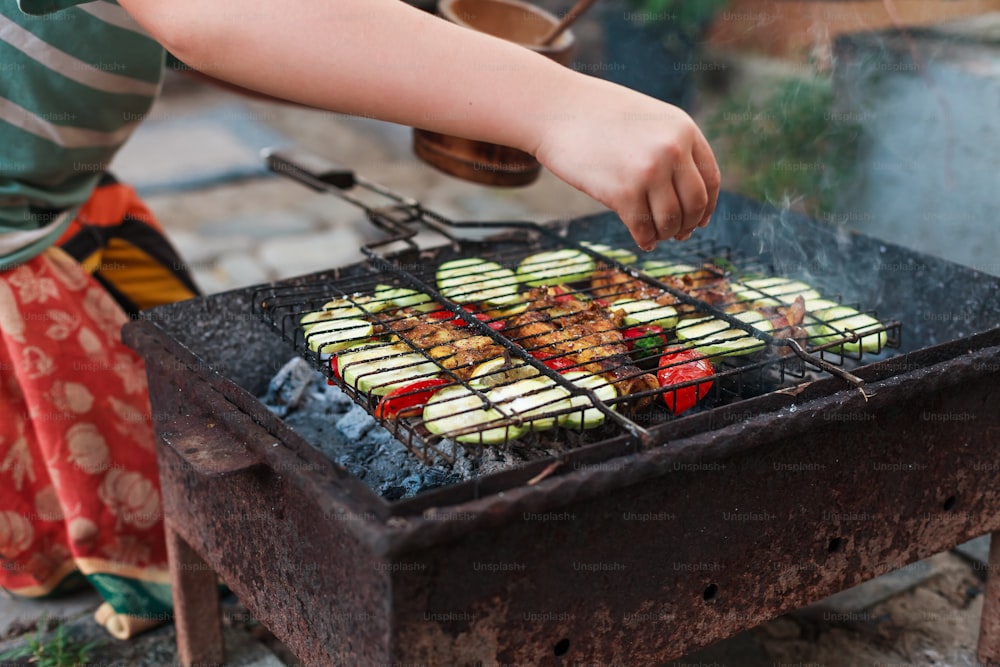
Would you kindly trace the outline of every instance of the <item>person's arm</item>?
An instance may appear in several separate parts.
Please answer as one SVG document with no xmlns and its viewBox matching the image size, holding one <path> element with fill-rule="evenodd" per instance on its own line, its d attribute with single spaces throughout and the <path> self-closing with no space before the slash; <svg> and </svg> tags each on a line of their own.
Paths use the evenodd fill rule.
<svg viewBox="0 0 1000 667">
<path fill-rule="evenodd" d="M 651 248 L 657 239 L 686 238 L 697 226 L 707 224 L 717 198 L 720 175 L 709 145 L 690 117 L 681 110 L 622 87 L 568 69 L 517 45 L 454 25 L 395 0 L 215 0 L 209 3 L 193 0 L 120 0 L 120 4 L 161 43 L 181 60 L 211 76 L 269 95 L 318 107 L 516 147 L 531 153 L 556 175 L 618 212 L 640 247 Z"/>
</svg>

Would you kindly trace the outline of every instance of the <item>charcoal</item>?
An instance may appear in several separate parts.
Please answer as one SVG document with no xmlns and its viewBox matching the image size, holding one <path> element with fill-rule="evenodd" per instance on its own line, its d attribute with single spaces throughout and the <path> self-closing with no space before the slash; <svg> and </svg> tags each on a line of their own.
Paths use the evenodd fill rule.
<svg viewBox="0 0 1000 667">
<path fill-rule="evenodd" d="M 283 417 L 300 405 L 304 399 L 306 392 L 314 383 L 315 372 L 305 360 L 299 357 L 295 357 L 285 364 L 272 379 L 267 388 L 267 392 L 261 401 L 268 409 L 279 417 Z"/>
<path fill-rule="evenodd" d="M 342 466 L 351 474 L 361 479 L 365 478 L 368 472 L 368 471 L 364 466 L 357 463 L 353 460 L 353 456 L 349 454 L 345 454 L 334 459 L 338 464 Z"/>
<path fill-rule="evenodd" d="M 337 423 L 337 429 L 346 437 L 351 440 L 360 440 L 375 424 L 375 419 L 370 415 L 359 405 L 353 405 L 341 419 Z"/>
<path fill-rule="evenodd" d="M 539 447 L 530 437 L 516 447 L 502 448 L 486 448 L 481 451 L 468 450 L 449 441 L 438 444 L 441 450 L 454 460 L 453 464 L 432 449 L 425 450 L 426 461 L 419 458 L 338 387 L 329 384 L 323 374 L 311 369 L 304 360 L 296 358 L 284 366 L 270 383 L 267 393 L 261 400 L 309 443 L 387 500 L 398 500 L 412 497 L 423 491 L 457 483 L 522 465 L 526 460 L 558 454 L 545 447 Z"/>
<path fill-rule="evenodd" d="M 406 490 L 403 486 L 396 484 L 389 483 L 382 485 L 376 489 L 380 496 L 392 501 L 402 499 L 406 494 Z"/>
</svg>

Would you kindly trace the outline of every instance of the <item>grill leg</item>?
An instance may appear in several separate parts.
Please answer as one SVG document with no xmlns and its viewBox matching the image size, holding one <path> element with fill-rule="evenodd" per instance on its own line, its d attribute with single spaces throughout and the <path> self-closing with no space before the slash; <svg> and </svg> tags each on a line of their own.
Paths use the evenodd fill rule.
<svg viewBox="0 0 1000 667">
<path fill-rule="evenodd" d="M 1000 666 L 1000 531 L 992 533 L 987 572 L 987 578 L 978 645 L 978 659 L 981 664 L 987 667 L 995 667 Z"/>
<path fill-rule="evenodd" d="M 177 638 L 178 657 L 181 667 L 208 667 L 214 665 L 222 665 L 225 661 L 217 580 L 217 574 L 167 522 L 166 535 Z"/>
</svg>

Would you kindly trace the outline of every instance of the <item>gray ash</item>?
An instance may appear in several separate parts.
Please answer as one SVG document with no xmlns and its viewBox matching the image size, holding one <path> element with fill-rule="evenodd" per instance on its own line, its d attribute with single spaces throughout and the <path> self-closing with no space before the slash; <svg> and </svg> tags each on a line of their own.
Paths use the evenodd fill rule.
<svg viewBox="0 0 1000 667">
<path fill-rule="evenodd" d="M 424 463 L 339 388 L 328 384 L 326 378 L 301 357 L 294 357 L 273 377 L 261 402 L 306 440 L 334 462 L 342 466 L 388 501 L 411 497 L 422 491 L 458 483 L 522 465 L 527 461 L 556 455 L 569 444 L 541 443 L 530 438 L 506 448 L 487 448 L 481 452 L 474 452 L 448 442 L 438 446 L 455 459 L 452 465 L 431 449 L 427 453 L 431 463 Z"/>
</svg>

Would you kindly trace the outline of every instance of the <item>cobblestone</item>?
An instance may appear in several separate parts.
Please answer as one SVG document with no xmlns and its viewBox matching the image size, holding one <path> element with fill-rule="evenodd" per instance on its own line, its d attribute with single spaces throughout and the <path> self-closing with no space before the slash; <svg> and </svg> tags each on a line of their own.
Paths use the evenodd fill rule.
<svg viewBox="0 0 1000 667">
<path fill-rule="evenodd" d="M 305 233 L 316 229 L 319 225 L 314 215 L 307 211 L 286 212 L 288 211 L 268 211 L 247 215 L 241 215 L 209 221 L 198 229 L 199 236 L 210 237 L 249 237 L 254 240 L 265 239 Z"/>
<path fill-rule="evenodd" d="M 345 226 L 341 228 L 313 234 L 307 234 L 270 239 L 260 244 L 257 251 L 263 266 L 267 268 L 274 279 L 279 279 L 301 275 L 331 268 L 362 260 L 359 248 L 363 243 L 363 239 L 358 231 L 352 227 Z"/>
<path fill-rule="evenodd" d="M 247 285 L 264 283 L 269 281 L 270 272 L 267 266 L 263 264 L 255 257 L 246 253 L 238 252 L 233 252 L 222 255 L 217 259 L 213 273 L 214 278 L 224 285 Z"/>
</svg>

